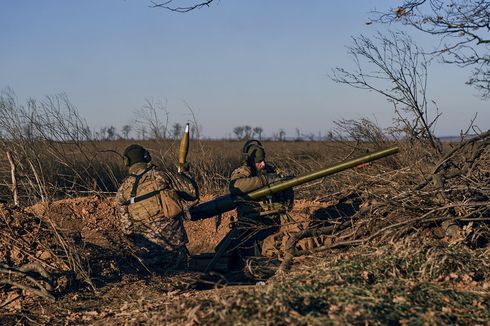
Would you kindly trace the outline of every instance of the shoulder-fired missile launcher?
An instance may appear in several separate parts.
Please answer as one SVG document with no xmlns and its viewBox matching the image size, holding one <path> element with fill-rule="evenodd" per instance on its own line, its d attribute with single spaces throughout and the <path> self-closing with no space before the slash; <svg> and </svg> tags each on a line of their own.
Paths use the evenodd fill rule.
<svg viewBox="0 0 490 326">
<path fill-rule="evenodd" d="M 277 182 L 265 187 L 261 188 L 240 196 L 228 194 L 190 208 L 189 212 L 192 220 L 197 220 L 209 218 L 235 209 L 237 205 L 237 199 L 258 200 L 262 198 L 311 181 L 340 172 L 344 170 L 394 154 L 399 151 L 399 147 L 395 146 L 382 150 L 378 151 L 328 167 L 286 180 Z"/>
</svg>

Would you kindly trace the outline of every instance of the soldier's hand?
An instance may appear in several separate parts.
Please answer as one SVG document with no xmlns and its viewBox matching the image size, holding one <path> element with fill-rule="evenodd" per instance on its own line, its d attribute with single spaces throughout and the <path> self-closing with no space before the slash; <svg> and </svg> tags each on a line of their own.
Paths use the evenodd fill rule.
<svg viewBox="0 0 490 326">
<path fill-rule="evenodd" d="M 283 180 L 283 177 L 275 173 L 266 173 L 265 176 L 268 184 L 272 184 L 279 181 Z"/>
<path fill-rule="evenodd" d="M 283 181 L 284 180 L 288 180 L 291 179 L 295 177 L 295 175 L 287 171 L 278 168 L 272 173 L 275 173 L 281 177 Z"/>
<path fill-rule="evenodd" d="M 294 178 L 296 176 L 292 174 L 280 174 L 280 176 L 282 179 L 283 180 L 289 180 Z"/>
<path fill-rule="evenodd" d="M 185 162 L 184 164 L 179 167 L 179 171 L 182 172 L 189 172 L 190 170 L 190 164 L 189 162 Z"/>
</svg>

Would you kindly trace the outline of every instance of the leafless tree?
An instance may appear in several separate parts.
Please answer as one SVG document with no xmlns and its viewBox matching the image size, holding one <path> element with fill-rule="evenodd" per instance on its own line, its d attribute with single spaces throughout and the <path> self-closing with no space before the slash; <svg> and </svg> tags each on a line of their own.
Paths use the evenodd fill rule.
<svg viewBox="0 0 490 326">
<path fill-rule="evenodd" d="M 474 86 L 481 91 L 483 98 L 490 99 L 490 1 L 486 0 L 405 0 L 399 5 L 384 12 L 374 12 L 373 21 L 390 24 L 395 23 L 400 23 L 414 28 L 425 33 L 433 35 L 440 39 L 440 44 L 434 52 L 440 55 L 444 62 L 465 66 L 474 67 L 473 74 L 466 83 Z"/>
<path fill-rule="evenodd" d="M 178 139 L 181 136 L 183 127 L 182 126 L 180 123 L 174 123 L 172 127 L 172 134 L 174 139 Z"/>
<path fill-rule="evenodd" d="M 284 129 L 280 129 L 278 134 L 279 140 L 279 141 L 283 141 L 285 140 L 286 132 L 285 133 Z"/>
<path fill-rule="evenodd" d="M 294 140 L 298 141 L 302 141 L 303 140 L 301 130 L 298 128 L 295 129 L 296 133 L 296 139 Z"/>
<path fill-rule="evenodd" d="M 124 139 L 128 139 L 129 137 L 129 135 L 132 129 L 131 125 L 127 125 L 129 124 L 125 125 L 124 125 L 121 130 L 122 135 Z"/>
<path fill-rule="evenodd" d="M 99 153 L 97 146 L 98 142 L 92 142 L 89 128 L 76 109 L 69 101 L 65 94 L 49 96 L 40 101 L 32 99 L 28 100 L 26 105 L 20 105 L 12 91 L 8 90 L 0 93 L 0 128 L 2 136 L 0 140 L 0 150 L 12 153 L 12 160 L 17 167 L 19 195 L 23 197 L 24 203 L 31 203 L 40 199 L 47 200 L 61 194 L 70 193 L 75 190 L 90 191 L 94 190 L 94 182 L 100 182 L 99 186 L 112 189 L 117 182 L 113 179 L 109 181 L 110 167 L 94 158 L 95 153 Z"/>
<path fill-rule="evenodd" d="M 258 136 L 258 139 L 261 140 L 263 131 L 263 128 L 259 126 L 253 128 L 253 134 Z"/>
<path fill-rule="evenodd" d="M 111 126 L 107 127 L 107 132 L 106 130 L 107 136 L 107 140 L 114 140 L 117 136 L 116 128 L 114 126 Z"/>
<path fill-rule="evenodd" d="M 145 126 L 138 126 L 136 130 L 137 136 L 138 139 L 143 140 L 147 139 L 147 130 Z"/>
<path fill-rule="evenodd" d="M 94 136 L 95 134 L 95 139 L 102 140 L 104 140 L 106 138 L 106 134 L 107 128 L 106 126 L 99 128 L 99 131 L 95 131 Z"/>
<path fill-rule="evenodd" d="M 154 8 L 161 8 L 175 12 L 184 13 L 191 11 L 195 9 L 199 9 L 203 7 L 209 7 L 209 5 L 215 0 L 197 1 L 188 1 L 188 5 L 182 5 L 184 6 L 176 5 L 175 4 L 176 0 L 166 0 L 168 1 L 161 2 L 151 1 L 151 7 Z"/>
<path fill-rule="evenodd" d="M 242 139 L 243 138 L 244 128 L 243 126 L 236 126 L 233 130 L 233 132 L 236 136 L 238 139 Z"/>
<path fill-rule="evenodd" d="M 246 126 L 243 126 L 244 130 L 244 135 L 245 133 L 244 138 L 246 139 L 250 139 L 252 136 L 252 127 L 248 125 L 244 125 Z"/>
<path fill-rule="evenodd" d="M 199 140 L 201 137 L 202 129 L 202 125 L 199 124 L 198 119 L 196 115 L 194 110 L 190 104 L 186 102 L 184 102 L 185 105 L 191 115 L 193 124 L 192 122 L 190 128 L 190 135 L 191 139 L 195 139 Z"/>
<path fill-rule="evenodd" d="M 156 102 L 152 100 L 147 99 L 145 105 L 140 109 L 135 112 L 136 117 L 135 121 L 140 131 L 144 129 L 145 131 L 149 131 L 149 137 L 158 140 L 166 139 L 167 135 L 167 130 L 169 119 L 169 114 L 164 104 L 160 102 Z"/>
<path fill-rule="evenodd" d="M 200 139 L 200 138 L 202 127 L 201 125 L 193 124 L 190 127 L 190 138 L 193 139 Z"/>
<path fill-rule="evenodd" d="M 394 106 L 397 117 L 395 121 L 400 131 L 405 132 L 409 137 L 428 142 L 437 152 L 441 152 L 440 143 L 434 135 L 434 129 L 436 122 L 440 116 L 436 103 L 427 99 L 427 86 L 429 61 L 421 50 L 407 34 L 399 32 L 391 32 L 388 37 L 378 33 L 373 42 L 368 36 L 353 37 L 353 45 L 349 47 L 349 55 L 353 58 L 356 68 L 353 72 L 340 67 L 335 68 L 331 77 L 333 81 L 357 88 L 376 92 L 382 95 Z"/>
<path fill-rule="evenodd" d="M 379 149 L 388 147 L 389 137 L 377 123 L 367 118 L 363 118 L 358 120 L 350 119 L 342 119 L 333 123 L 337 126 L 333 130 L 329 132 L 329 140 L 340 141 L 344 144 L 349 144 L 353 141 L 352 147 L 357 148 L 359 144 L 363 144 L 368 143 L 373 145 L 375 149 Z"/>
</svg>

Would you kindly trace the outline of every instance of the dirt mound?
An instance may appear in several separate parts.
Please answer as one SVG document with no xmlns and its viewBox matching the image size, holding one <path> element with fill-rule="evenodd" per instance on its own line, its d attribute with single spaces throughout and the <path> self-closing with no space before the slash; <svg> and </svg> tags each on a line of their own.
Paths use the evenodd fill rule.
<svg viewBox="0 0 490 326">
<path fill-rule="evenodd" d="M 66 234 L 57 228 L 52 220 L 41 218 L 26 210 L 0 205 L 0 271 L 0 282 L 1 290 L 0 294 L 1 306 L 10 309 L 21 309 L 21 299 L 31 300 L 32 296 L 40 296 L 53 301 L 55 296 L 66 291 L 75 280 L 90 282 L 87 272 L 84 267 L 85 259 L 79 252 L 83 247 L 79 237 Z"/>
<path fill-rule="evenodd" d="M 108 249 L 116 249 L 121 236 L 121 232 L 119 226 L 117 209 L 113 198 L 104 198 L 96 196 L 65 199 L 47 203 L 39 203 L 27 209 L 37 216 L 47 217 L 55 223 L 62 230 L 66 232 L 78 232 L 84 242 Z M 196 254 L 213 252 L 215 247 L 227 233 L 230 229 L 230 224 L 235 214 L 234 210 L 216 217 L 198 221 L 185 221 L 185 226 L 189 239 L 187 246 L 191 254 Z M 327 202 L 296 201 L 294 208 L 290 214 L 296 220 L 302 222 L 309 219 L 312 212 L 328 206 Z M 201 197 L 201 202 L 212 200 L 214 196 L 206 195 Z"/>
<path fill-rule="evenodd" d="M 469 279 L 457 294 L 448 299 L 447 305 L 461 305 L 461 309 L 469 309 L 470 305 L 464 301 L 467 295 L 473 295 L 475 302 L 485 302 L 487 296 L 474 293 L 481 287 L 488 287 L 488 272 L 478 266 L 460 265 L 458 257 L 462 255 L 481 264 L 488 256 L 488 250 L 472 251 L 463 246 L 445 248 L 445 241 L 430 244 L 424 249 L 413 249 L 410 255 L 406 249 L 420 245 L 419 234 L 412 234 L 412 243 L 400 243 L 396 253 L 391 247 L 382 252 L 374 248 L 363 247 L 357 255 L 349 256 L 349 251 L 336 250 L 323 251 L 313 256 L 298 257 L 289 278 L 279 277 L 273 279 L 263 287 L 250 285 L 221 289 L 219 281 L 213 280 L 215 289 L 198 290 L 206 281 L 200 274 L 187 273 L 160 275 L 144 274 L 141 268 L 128 251 L 118 227 L 117 212 L 112 198 L 94 196 L 37 204 L 24 211 L 0 206 L 0 214 L 26 243 L 32 244 L 44 239 L 53 244 L 56 233 L 53 226 L 59 225 L 58 233 L 69 239 L 77 239 L 77 249 L 98 290 L 93 292 L 85 287 L 66 292 L 53 304 L 43 298 L 24 296 L 20 300 L 21 290 L 3 292 L 1 298 L 8 312 L 0 321 L 6 324 L 19 322 L 19 315 L 41 324 L 63 323 L 84 324 L 124 323 L 135 324 L 153 321 L 159 323 L 180 324 L 194 321 L 206 323 L 230 323 L 236 318 L 244 323 L 264 315 L 278 322 L 290 318 L 299 323 L 306 323 L 312 311 L 325 321 L 335 317 L 345 321 L 356 322 L 362 315 L 352 317 L 349 311 L 356 309 L 373 320 L 385 316 L 363 306 L 371 303 L 362 301 L 356 307 L 357 291 L 363 287 L 374 289 L 376 300 L 381 300 L 392 285 L 397 292 L 388 298 L 384 309 L 392 310 L 401 305 L 405 310 L 412 304 L 423 305 L 422 301 L 405 299 L 404 295 L 414 288 L 430 285 L 438 296 L 444 295 L 457 277 L 465 277 Z M 291 217 L 303 226 L 316 225 L 321 228 L 338 225 L 344 221 L 384 212 L 377 205 L 358 195 L 337 194 L 328 202 L 296 201 Z M 185 223 L 190 238 L 189 247 L 193 253 L 210 252 L 228 231 L 233 212 L 221 216 L 221 224 L 217 223 L 217 218 Z M 410 313 L 402 310 L 393 319 L 409 318 Z M 324 303 L 318 311 L 316 306 L 308 303 L 310 299 Z M 410 279 L 409 285 L 397 280 L 401 274 Z M 478 308 L 478 319 L 487 316 L 483 309 Z M 327 301 L 323 300 L 324 288 L 331 292 Z M 434 257 L 434 247 L 440 248 L 440 256 Z M 452 312 L 459 320 L 464 321 L 463 314 Z M 429 228 L 423 239 L 430 239 L 432 233 Z M 426 304 L 439 304 L 439 296 Z M 448 262 L 440 267 L 433 265 L 441 261 Z M 240 306 L 251 312 L 244 315 Z M 34 235 L 38 229 L 45 233 Z M 31 259 L 36 253 L 25 256 Z M 288 308 L 284 312 L 279 306 Z M 421 275 L 428 279 L 419 280 Z M 410 269 L 417 264 L 417 270 Z M 386 271 L 396 271 L 393 275 Z M 204 201 L 213 197 L 204 197 Z"/>
<path fill-rule="evenodd" d="M 196 254 L 213 252 L 215 247 L 228 232 L 230 229 L 230 223 L 234 214 L 233 210 L 232 212 L 228 212 L 216 217 L 198 221 L 187 221 L 184 223 L 189 239 L 187 246 L 191 254 Z M 201 197 L 200 201 L 205 202 L 213 199 L 213 196 L 206 195 Z"/>
<path fill-rule="evenodd" d="M 111 238 L 115 238 L 114 234 L 119 234 L 115 203 L 111 198 L 105 199 L 98 196 L 92 196 L 90 197 L 84 197 L 65 199 L 47 203 L 38 203 L 28 208 L 27 210 L 40 217 L 48 218 L 54 222 L 60 230 L 70 233 L 79 233 L 85 243 L 90 243 L 105 248 L 111 248 L 113 245 Z"/>
<path fill-rule="evenodd" d="M 4 273 L 16 274 L 16 278 L 11 278 L 0 284 L 0 306 L 11 314 L 25 313 L 28 318 L 34 318 L 35 305 L 42 300 L 53 300 L 57 297 L 63 302 L 68 298 L 82 298 L 86 290 L 104 287 L 114 289 L 109 291 L 115 291 L 123 285 L 131 289 L 131 284 L 147 284 L 148 280 L 156 283 L 158 288 L 146 288 L 151 292 L 165 291 L 171 293 L 201 286 L 209 281 L 203 280 L 199 274 L 157 275 L 148 274 L 136 258 L 137 252 L 133 250 L 120 231 L 117 210 L 113 198 L 105 198 L 98 196 L 90 196 L 38 203 L 25 209 L 0 205 L 0 219 L 2 235 L 0 255 L 0 260 L 4 262 L 1 267 Z M 212 253 L 214 248 L 229 231 L 234 211 L 210 219 L 198 221 L 186 221 L 185 225 L 189 238 L 188 248 L 192 254 Z M 304 219 L 315 208 L 326 204 L 299 201 L 291 214 L 298 219 Z M 48 304 L 45 318 L 41 322 L 53 321 L 48 306 L 54 309 L 58 306 Z M 89 291 L 84 305 L 93 298 L 94 292 Z M 205 201 L 211 200 L 213 196 L 205 196 L 200 200 Z M 76 313 L 65 318 L 77 320 Z M 130 292 L 124 291 L 130 297 Z"/>
<path fill-rule="evenodd" d="M 39 203 L 27 209 L 37 216 L 46 217 L 55 222 L 60 229 L 69 232 L 79 232 L 84 242 L 104 248 L 109 249 L 116 249 L 121 236 L 121 231 L 119 225 L 117 208 L 113 198 L 104 198 L 97 196 L 82 197 L 60 200 L 48 203 Z M 195 253 L 212 252 L 215 246 L 223 237 L 228 232 L 230 220 L 234 212 L 228 212 L 219 217 L 198 221 L 186 221 L 185 226 L 189 239 L 188 248 L 191 253 Z M 213 196 L 202 196 L 201 201 L 211 200 Z"/>
</svg>

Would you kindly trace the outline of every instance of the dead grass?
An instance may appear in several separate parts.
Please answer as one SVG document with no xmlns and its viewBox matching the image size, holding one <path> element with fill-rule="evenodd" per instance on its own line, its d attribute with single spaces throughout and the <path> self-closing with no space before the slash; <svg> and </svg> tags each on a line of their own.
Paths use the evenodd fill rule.
<svg viewBox="0 0 490 326">
<path fill-rule="evenodd" d="M 98 289 L 92 292 L 88 287 L 65 292 L 54 304 L 43 297 L 32 297 L 19 308 L 10 307 L 0 319 L 1 324 L 100 324 L 247 325 L 264 324 L 268 325 L 421 324 L 485 324 L 490 318 L 490 290 L 489 207 L 490 153 L 487 138 L 449 150 L 450 156 L 439 158 L 425 148 L 401 142 L 401 154 L 382 160 L 361 169 L 353 169 L 297 189 L 298 207 L 292 214 L 314 222 L 309 224 L 312 235 L 324 237 L 323 246 L 297 253 L 292 242 L 289 259 L 292 264 L 261 285 L 224 286 L 222 281 L 204 277 L 199 273 L 163 275 L 148 275 L 131 256 L 117 236 L 117 219 L 112 206 L 99 197 L 67 200 L 50 204 L 46 214 L 33 210 L 37 215 L 49 215 L 56 221 L 63 221 L 78 230 L 84 244 L 83 252 L 91 263 L 91 275 Z M 363 154 L 365 149 L 350 146 L 338 147 L 340 143 L 292 142 L 288 143 L 264 142 L 271 161 L 298 174 L 317 169 L 351 157 Z M 205 194 L 215 196 L 225 192 L 228 174 L 239 162 L 240 142 L 202 141 L 193 147 L 189 159 Z M 216 226 L 212 220 L 198 222 L 189 228 L 195 251 L 208 249 L 224 235 L 225 228 Z M 176 160 L 177 142 L 143 144 L 151 149 L 154 158 L 172 169 Z M 5 215 L 16 219 L 15 230 L 31 226 L 14 209 Z M 105 142 L 105 148 L 122 151 L 128 142 Z M 209 243 L 198 247 L 197 242 L 205 236 Z M 55 229 L 43 238 L 55 237 Z M 42 238 L 31 237 L 31 245 Z M 116 158 L 110 164 L 121 165 Z"/>
</svg>

